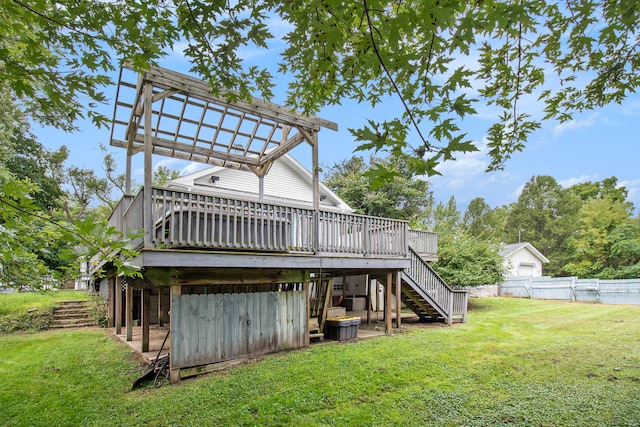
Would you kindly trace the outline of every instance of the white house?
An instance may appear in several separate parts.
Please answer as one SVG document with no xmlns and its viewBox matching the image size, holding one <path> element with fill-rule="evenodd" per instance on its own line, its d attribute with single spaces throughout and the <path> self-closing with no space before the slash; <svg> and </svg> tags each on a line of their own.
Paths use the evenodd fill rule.
<svg viewBox="0 0 640 427">
<path fill-rule="evenodd" d="M 165 185 L 170 189 L 176 189 L 182 191 L 191 191 L 206 192 L 220 196 L 239 198 L 247 200 L 258 201 L 260 190 L 260 179 L 252 172 L 243 170 L 214 166 L 173 180 Z M 263 178 L 263 201 L 267 203 L 294 205 L 309 208 L 313 206 L 313 177 L 311 173 L 291 156 L 287 154 L 274 161 L 268 173 Z M 339 212 L 354 213 L 353 209 L 349 206 L 324 184 L 320 181 L 319 185 L 320 199 L 320 208 Z"/>
<path fill-rule="evenodd" d="M 543 271 L 542 264 L 550 262 L 547 258 L 537 250 L 534 246 L 527 242 L 508 244 L 503 245 L 500 253 L 503 257 L 503 261 L 506 271 L 506 276 L 524 276 L 541 277 Z"/>
</svg>

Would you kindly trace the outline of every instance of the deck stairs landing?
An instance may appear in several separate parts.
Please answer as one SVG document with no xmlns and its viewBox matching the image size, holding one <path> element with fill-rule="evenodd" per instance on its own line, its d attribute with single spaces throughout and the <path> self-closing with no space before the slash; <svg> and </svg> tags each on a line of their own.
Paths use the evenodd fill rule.
<svg viewBox="0 0 640 427">
<path fill-rule="evenodd" d="M 58 304 L 61 306 L 54 311 L 52 319 L 49 324 L 49 327 L 53 329 L 66 328 L 74 328 L 96 326 L 96 322 L 92 320 L 87 301 L 79 300 L 75 301 L 62 301 Z"/>
<path fill-rule="evenodd" d="M 402 299 L 406 306 L 417 314 L 423 322 L 444 322 L 448 324 L 466 321 L 466 316 L 468 297 L 468 292 L 452 289 L 410 245 L 409 250 L 411 261 L 411 266 L 402 272 Z"/>
</svg>

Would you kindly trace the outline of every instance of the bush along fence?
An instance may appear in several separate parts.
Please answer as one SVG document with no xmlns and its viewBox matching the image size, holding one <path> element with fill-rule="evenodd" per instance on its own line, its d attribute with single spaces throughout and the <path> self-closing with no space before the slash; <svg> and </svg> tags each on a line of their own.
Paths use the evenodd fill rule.
<svg viewBox="0 0 640 427">
<path fill-rule="evenodd" d="M 563 277 L 559 278 L 523 276 L 511 276 L 499 285 L 498 295 L 538 299 L 592 302 L 607 304 L 631 304 L 640 305 L 640 279 L 607 280 L 597 279 L 580 279 L 576 277 Z"/>
</svg>

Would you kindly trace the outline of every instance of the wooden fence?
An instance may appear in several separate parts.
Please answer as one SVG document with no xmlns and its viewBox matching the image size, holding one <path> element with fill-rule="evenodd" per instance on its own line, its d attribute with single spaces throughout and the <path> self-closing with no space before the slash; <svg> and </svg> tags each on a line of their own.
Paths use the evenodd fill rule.
<svg viewBox="0 0 640 427">
<path fill-rule="evenodd" d="M 499 285 L 499 296 L 509 296 L 539 299 L 592 302 L 607 304 L 633 304 L 640 305 L 640 279 L 603 280 L 599 279 L 580 279 L 576 277 L 564 277 L 558 278 L 522 276 L 511 276 Z"/>
<path fill-rule="evenodd" d="M 306 346 L 306 307 L 304 291 L 273 292 L 177 295 L 172 296 L 171 305 L 171 368 L 184 368 L 205 365 Z"/>
</svg>

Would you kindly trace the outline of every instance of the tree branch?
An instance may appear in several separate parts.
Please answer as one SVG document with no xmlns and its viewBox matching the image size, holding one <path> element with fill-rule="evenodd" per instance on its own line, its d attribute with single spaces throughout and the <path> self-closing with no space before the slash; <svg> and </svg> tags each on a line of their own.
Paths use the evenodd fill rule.
<svg viewBox="0 0 640 427">
<path fill-rule="evenodd" d="M 413 125 L 427 150 L 431 150 L 431 146 L 422 133 L 413 114 L 409 108 L 405 99 L 382 58 L 373 34 L 374 28 L 370 15 L 368 5 L 366 0 L 363 0 L 364 10 L 368 26 L 370 39 L 376 56 L 392 85 L 397 95 L 400 99 Z"/>
</svg>

